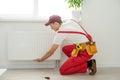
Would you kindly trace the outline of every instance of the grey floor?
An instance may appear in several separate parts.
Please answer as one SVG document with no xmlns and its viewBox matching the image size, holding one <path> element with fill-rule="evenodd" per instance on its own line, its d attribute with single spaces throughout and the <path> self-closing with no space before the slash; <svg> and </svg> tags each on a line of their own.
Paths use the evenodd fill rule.
<svg viewBox="0 0 120 80">
<path fill-rule="evenodd" d="M 98 72 L 95 74 L 97 75 L 91 76 L 87 73 L 81 73 L 70 75 L 60 75 L 59 70 L 57 69 L 13 69 L 7 70 L 3 73 L 1 73 L 0 78 L 0 80 L 48 80 L 43 77 L 50 77 L 50 80 L 120 80 L 120 68 L 98 68 Z"/>
</svg>

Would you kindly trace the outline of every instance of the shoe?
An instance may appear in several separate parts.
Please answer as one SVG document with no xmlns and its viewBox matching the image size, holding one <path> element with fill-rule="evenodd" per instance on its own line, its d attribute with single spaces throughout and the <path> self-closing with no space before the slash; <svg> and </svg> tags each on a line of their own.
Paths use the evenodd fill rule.
<svg viewBox="0 0 120 80">
<path fill-rule="evenodd" d="M 92 60 L 88 61 L 88 65 L 89 75 L 94 75 L 97 71 L 96 64 L 96 60 L 94 59 L 90 59 Z"/>
</svg>

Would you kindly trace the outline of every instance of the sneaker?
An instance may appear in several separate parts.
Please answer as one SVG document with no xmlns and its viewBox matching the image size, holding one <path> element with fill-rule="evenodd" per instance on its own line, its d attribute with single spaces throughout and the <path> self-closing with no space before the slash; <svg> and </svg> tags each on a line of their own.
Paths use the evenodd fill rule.
<svg viewBox="0 0 120 80">
<path fill-rule="evenodd" d="M 96 60 L 94 59 L 92 59 L 88 61 L 88 67 L 89 75 L 94 75 L 97 71 L 96 64 Z"/>
</svg>

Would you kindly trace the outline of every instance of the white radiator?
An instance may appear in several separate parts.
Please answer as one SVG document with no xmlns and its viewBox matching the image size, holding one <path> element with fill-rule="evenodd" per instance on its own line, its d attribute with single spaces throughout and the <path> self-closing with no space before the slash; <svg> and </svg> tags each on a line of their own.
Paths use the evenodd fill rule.
<svg viewBox="0 0 120 80">
<path fill-rule="evenodd" d="M 8 60 L 32 60 L 39 57 L 43 56 L 46 52 L 51 47 L 53 38 L 55 34 L 54 33 L 49 31 L 50 32 L 46 31 L 11 31 L 13 32 L 8 32 Z M 55 51 L 54 55 L 53 55 L 49 58 L 46 60 L 60 60 L 60 47 Z"/>
</svg>

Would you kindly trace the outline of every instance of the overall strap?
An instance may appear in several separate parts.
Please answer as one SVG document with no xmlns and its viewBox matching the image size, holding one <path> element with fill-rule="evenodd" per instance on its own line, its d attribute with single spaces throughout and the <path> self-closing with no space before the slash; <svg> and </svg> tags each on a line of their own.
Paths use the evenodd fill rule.
<svg viewBox="0 0 120 80">
<path fill-rule="evenodd" d="M 58 31 L 58 33 L 64 33 L 75 34 L 80 34 L 87 35 L 85 33 L 76 31 Z"/>
<path fill-rule="evenodd" d="M 75 34 L 81 34 L 85 36 L 86 36 L 86 38 L 90 41 L 92 41 L 92 37 L 88 34 L 82 33 L 84 32 L 72 31 L 59 31 L 56 33 L 62 33 Z"/>
<path fill-rule="evenodd" d="M 83 30 L 87 35 L 88 33 L 87 32 L 80 23 L 73 19 L 70 19 L 79 25 Z"/>
<path fill-rule="evenodd" d="M 86 36 L 89 41 L 92 41 L 92 36 L 89 34 L 87 32 L 80 23 L 73 19 L 70 19 L 76 23 L 83 29 L 84 33 L 83 32 L 73 31 L 58 31 L 58 33 L 63 33 L 76 34 L 81 34 Z"/>
<path fill-rule="evenodd" d="M 80 23 L 73 19 L 70 19 L 79 25 L 83 30 L 85 32 L 86 36 L 90 42 L 91 40 L 92 42 L 92 36 L 89 34 L 87 32 Z"/>
</svg>

